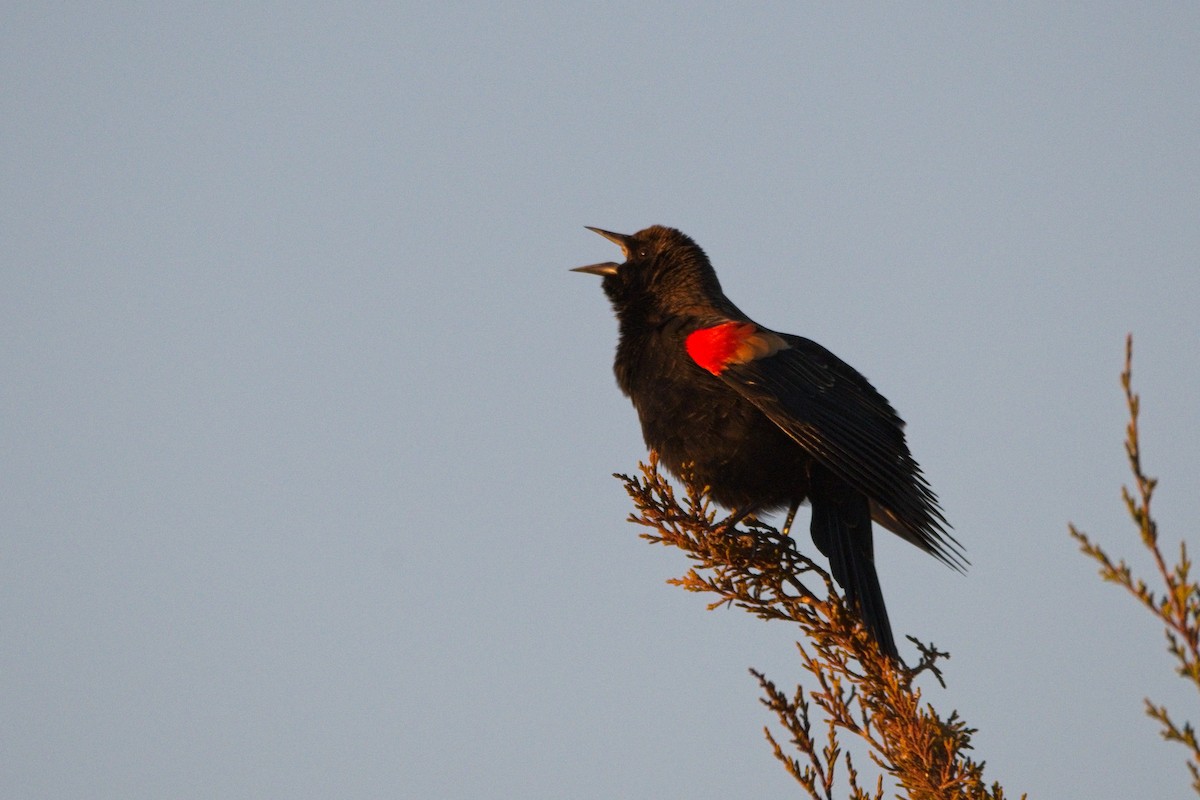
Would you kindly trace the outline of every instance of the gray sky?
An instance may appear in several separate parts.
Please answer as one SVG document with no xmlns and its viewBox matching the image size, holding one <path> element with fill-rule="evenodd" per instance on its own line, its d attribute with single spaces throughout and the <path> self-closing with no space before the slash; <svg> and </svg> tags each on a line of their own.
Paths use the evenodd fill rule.
<svg viewBox="0 0 1200 800">
<path fill-rule="evenodd" d="M 0 30 L 0 229 L 4 290 L 0 295 L 0 470 L 0 795 L 10 798 L 556 798 L 785 796 L 795 789 L 764 743 L 752 665 L 786 686 L 800 678 L 791 629 L 720 610 L 663 583 L 687 568 L 680 554 L 640 542 L 613 471 L 632 471 L 644 451 L 634 413 L 610 375 L 616 327 L 596 280 L 566 271 L 616 254 L 584 224 L 629 232 L 657 223 L 681 227 L 707 249 L 731 298 L 763 324 L 817 339 L 868 375 L 908 420 L 910 440 L 975 566 L 963 578 L 886 533 L 876 549 L 894 627 L 952 651 L 947 690 L 926 684 L 926 698 L 967 718 L 990 778 L 1036 797 L 1181 796 L 1188 786 L 1182 749 L 1162 743 L 1141 708 L 1146 694 L 1198 720 L 1149 616 L 1099 580 L 1065 533 L 1068 520 L 1144 566 L 1120 502 L 1124 411 L 1117 381 L 1125 332 L 1134 331 L 1147 469 L 1163 478 L 1156 511 L 1169 542 L 1196 531 L 1200 440 L 1200 8 L 1193 4 L 868 6 L 564 5 L 111 4 L 89 8 L 36 3 L 6 10 Z"/>
</svg>

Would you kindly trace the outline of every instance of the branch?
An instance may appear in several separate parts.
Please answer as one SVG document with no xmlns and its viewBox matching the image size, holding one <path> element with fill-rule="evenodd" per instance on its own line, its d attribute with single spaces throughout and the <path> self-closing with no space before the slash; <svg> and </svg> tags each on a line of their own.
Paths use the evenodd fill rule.
<svg viewBox="0 0 1200 800">
<path fill-rule="evenodd" d="M 707 608 L 737 606 L 765 620 L 782 620 L 798 625 L 808 641 L 797 645 L 800 663 L 813 679 L 813 688 L 798 687 L 789 696 L 759 671 L 751 671 L 763 690 L 762 700 L 786 733 L 786 745 L 767 728 L 765 736 L 776 757 L 814 800 L 830 800 L 837 795 L 840 770 L 845 771 L 844 786 L 854 800 L 882 800 L 885 774 L 902 796 L 932 800 L 944 798 L 1004 798 L 1002 787 L 983 783 L 983 763 L 968 758 L 973 731 L 954 713 L 943 719 L 923 698 L 915 682 L 924 672 L 943 682 L 940 662 L 950 655 L 909 636 L 919 653 L 915 666 L 900 665 L 883 653 L 857 617 L 844 603 L 827 572 L 797 550 L 795 540 L 754 519 L 738 527 L 730 517 L 719 519 L 703 489 L 685 479 L 682 499 L 660 470 L 653 454 L 638 476 L 619 475 L 636 506 L 629 520 L 646 529 L 639 535 L 651 543 L 680 548 L 693 564 L 682 577 L 668 581 L 687 590 L 714 596 Z M 870 761 L 880 771 L 869 790 L 840 739 L 847 734 L 866 744 Z M 824 736 L 814 734 L 814 708 L 819 712 Z"/>
<path fill-rule="evenodd" d="M 1104 580 L 1121 586 L 1154 615 L 1164 627 L 1168 650 L 1176 661 L 1176 672 L 1200 690 L 1200 588 L 1191 576 L 1191 565 L 1185 542 L 1180 541 L 1178 561 L 1169 565 L 1160 545 L 1158 526 L 1151 512 L 1151 504 L 1157 481 L 1143 472 L 1138 427 L 1140 398 L 1132 389 L 1132 335 L 1126 339 L 1125 364 L 1121 379 L 1130 420 L 1126 428 L 1125 449 L 1135 488 L 1122 487 L 1122 496 L 1144 547 L 1150 552 L 1158 575 L 1154 580 L 1162 587 L 1158 592 L 1150 588 L 1145 579 L 1135 577 L 1124 559 L 1114 561 L 1106 551 L 1073 525 L 1068 526 L 1070 534 L 1079 544 L 1082 552 L 1100 565 L 1099 573 Z M 1165 707 L 1156 705 L 1145 699 L 1147 714 L 1158 722 L 1163 739 L 1182 743 L 1190 752 L 1189 768 L 1193 790 L 1200 794 L 1200 745 L 1191 724 L 1176 725 Z"/>
</svg>

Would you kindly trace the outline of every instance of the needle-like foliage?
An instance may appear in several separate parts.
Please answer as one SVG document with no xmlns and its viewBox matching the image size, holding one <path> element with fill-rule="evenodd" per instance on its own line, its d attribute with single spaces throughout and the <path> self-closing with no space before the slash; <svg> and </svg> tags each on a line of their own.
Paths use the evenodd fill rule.
<svg viewBox="0 0 1200 800">
<path fill-rule="evenodd" d="M 1200 588 L 1191 573 L 1191 564 L 1185 542 L 1180 541 L 1178 561 L 1169 564 L 1161 546 L 1157 523 L 1151 513 L 1151 501 L 1158 481 L 1143 472 L 1138 430 L 1140 398 L 1132 389 L 1132 336 L 1126 339 L 1125 366 L 1121 378 L 1130 418 L 1126 430 L 1125 449 L 1133 479 L 1133 489 L 1122 487 L 1122 495 L 1129 514 L 1138 531 L 1142 544 L 1151 554 L 1157 573 L 1151 580 L 1158 588 L 1152 588 L 1145 579 L 1134 577 L 1132 570 L 1124 559 L 1114 561 L 1106 551 L 1073 525 L 1069 527 L 1071 536 L 1079 542 L 1082 552 L 1099 563 L 1101 578 L 1123 587 L 1163 624 L 1168 650 L 1175 659 L 1177 673 L 1200 690 Z M 1189 751 L 1188 768 L 1191 774 L 1193 790 L 1200 795 L 1200 747 L 1195 729 L 1189 722 L 1177 723 L 1165 707 L 1145 698 L 1146 713 L 1160 723 L 1163 739 L 1182 743 Z"/>
<path fill-rule="evenodd" d="M 734 605 L 763 619 L 791 622 L 805 635 L 797 645 L 801 666 L 812 676 L 809 684 L 787 693 L 760 672 L 751 670 L 764 692 L 762 702 L 775 716 L 784 736 L 765 728 L 766 737 L 776 757 L 814 800 L 831 800 L 835 797 L 880 800 L 888 793 L 923 800 L 959 798 L 1004 798 L 1002 787 L 984 782 L 984 764 L 970 758 L 972 729 L 953 712 L 944 717 L 923 699 L 916 679 L 927 673 L 942 682 L 940 664 L 949 654 L 909 636 L 919 655 L 913 667 L 898 663 L 883 653 L 852 610 L 843 603 L 828 573 L 798 551 L 795 541 L 753 518 L 739 527 L 719 516 L 702 488 L 685 481 L 682 496 L 660 471 L 653 454 L 638 476 L 620 475 L 637 509 L 629 520 L 647 529 L 640 535 L 651 542 L 681 549 L 694 565 L 682 577 L 669 581 L 687 590 L 713 596 L 709 609 Z M 865 746 L 876 775 L 868 777 L 841 742 L 846 736 L 858 739 Z"/>
</svg>

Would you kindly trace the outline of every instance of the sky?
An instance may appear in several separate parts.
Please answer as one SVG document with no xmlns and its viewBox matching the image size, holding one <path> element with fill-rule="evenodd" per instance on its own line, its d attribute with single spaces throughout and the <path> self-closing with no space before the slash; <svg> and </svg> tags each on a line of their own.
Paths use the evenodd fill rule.
<svg viewBox="0 0 1200 800">
<path fill-rule="evenodd" d="M 645 452 L 635 414 L 610 373 L 617 328 L 596 279 L 567 270 L 617 256 L 585 224 L 629 233 L 656 223 L 682 228 L 708 251 L 730 298 L 763 325 L 816 339 L 867 375 L 906 418 L 908 438 L 973 565 L 964 577 L 884 532 L 875 547 L 893 627 L 950 651 L 945 690 L 927 680 L 924 698 L 977 728 L 975 754 L 1012 797 L 1181 796 L 1188 785 L 1183 749 L 1163 742 L 1141 708 L 1145 695 L 1199 721 L 1151 617 L 1098 577 L 1066 533 L 1071 521 L 1143 572 L 1150 569 L 1121 506 L 1125 412 L 1118 381 L 1126 333 L 1133 332 L 1146 470 L 1162 479 L 1154 505 L 1167 545 L 1194 536 L 1200 513 L 1200 6 L 1184 3 L 831 4 L 131 3 L 9 5 L 0 15 L 0 447 L 0 795 L 9 798 L 552 798 L 794 796 L 799 790 L 769 752 L 752 666 L 786 687 L 803 679 L 791 631 L 666 585 L 689 567 L 681 554 L 640 541 L 615 472 L 633 471 Z"/>
</svg>

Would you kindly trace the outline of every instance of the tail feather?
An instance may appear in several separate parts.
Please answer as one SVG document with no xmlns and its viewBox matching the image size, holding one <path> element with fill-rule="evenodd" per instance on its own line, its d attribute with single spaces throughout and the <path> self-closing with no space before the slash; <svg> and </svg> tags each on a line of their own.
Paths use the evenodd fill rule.
<svg viewBox="0 0 1200 800">
<path fill-rule="evenodd" d="M 829 560 L 832 575 L 845 593 L 847 601 L 858 610 L 865 624 L 884 652 L 894 658 L 899 659 L 874 563 L 870 504 L 866 497 L 853 491 L 835 499 L 812 500 L 811 535 L 817 547 Z"/>
</svg>

